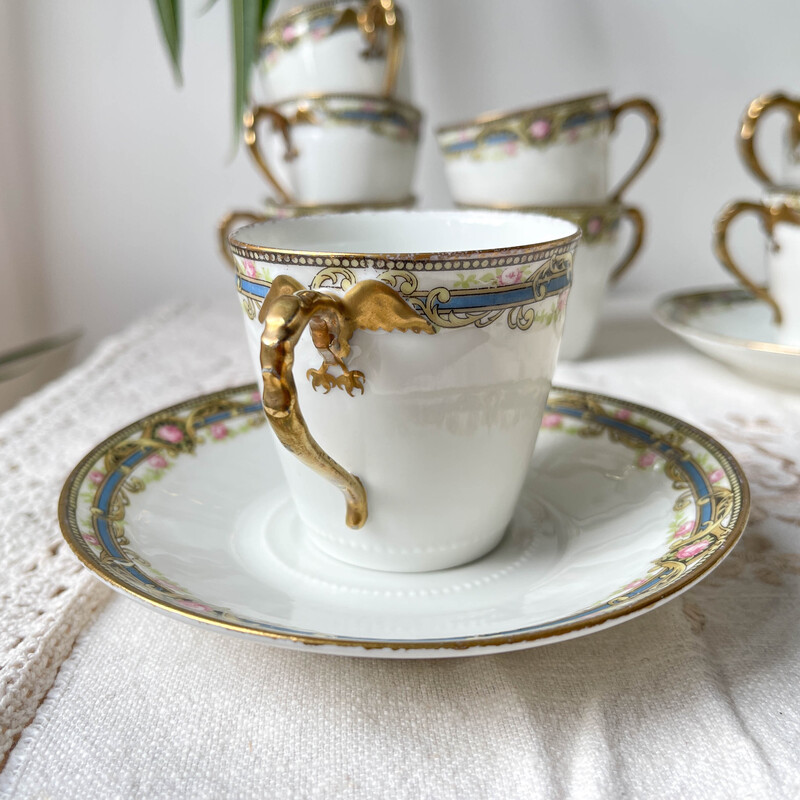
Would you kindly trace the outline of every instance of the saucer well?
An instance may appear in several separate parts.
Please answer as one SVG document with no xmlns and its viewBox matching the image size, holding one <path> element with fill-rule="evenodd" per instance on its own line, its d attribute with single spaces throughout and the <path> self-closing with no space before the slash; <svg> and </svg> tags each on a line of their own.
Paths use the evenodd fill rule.
<svg viewBox="0 0 800 800">
<path fill-rule="evenodd" d="M 653 310 L 654 317 L 662 325 L 702 352 L 757 380 L 789 388 L 800 389 L 800 345 L 794 346 L 779 343 L 778 330 L 772 319 L 772 312 L 768 305 L 742 289 L 734 288 L 720 288 L 692 293 L 680 293 L 660 299 Z"/>
<path fill-rule="evenodd" d="M 62 490 L 58 512 L 63 535 L 82 563 L 114 588 L 176 617 L 280 645 L 319 652 L 391 658 L 422 658 L 494 653 L 534 646 L 595 632 L 657 607 L 707 575 L 732 548 L 744 529 L 749 509 L 749 489 L 740 467 L 725 449 L 707 435 L 665 414 L 616 399 L 558 388 L 552 390 L 528 477 L 514 518 L 501 544 L 484 558 L 460 567 L 429 573 L 385 573 L 350 566 L 324 555 L 309 543 L 293 508 L 254 384 L 192 399 L 151 415 L 127 427 L 94 448 L 76 467 Z"/>
</svg>

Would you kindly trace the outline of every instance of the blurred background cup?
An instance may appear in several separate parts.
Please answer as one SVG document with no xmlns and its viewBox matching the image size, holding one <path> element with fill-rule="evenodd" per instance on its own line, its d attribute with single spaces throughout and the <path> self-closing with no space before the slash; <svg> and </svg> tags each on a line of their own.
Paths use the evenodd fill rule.
<svg viewBox="0 0 800 800">
<path fill-rule="evenodd" d="M 411 105 L 378 97 L 353 94 L 336 94 L 291 99 L 271 106 L 258 106 L 245 115 L 245 141 L 258 167 L 273 189 L 279 202 L 285 205 L 318 205 L 402 203 L 410 197 L 418 149 L 421 113 Z M 271 123 L 273 130 L 263 145 L 258 131 L 265 122 Z"/>
<path fill-rule="evenodd" d="M 771 307 L 778 343 L 790 345 L 800 345 L 800 192 L 777 189 L 766 195 L 762 202 L 738 201 L 730 204 L 721 211 L 714 224 L 714 240 L 715 252 L 721 264 L 748 290 Z M 760 221 L 767 237 L 766 261 L 768 278 L 768 286 L 760 285 L 738 266 L 731 255 L 728 239 L 731 223 L 742 214 L 754 214 Z"/>
<path fill-rule="evenodd" d="M 437 131 L 437 140 L 445 161 L 445 171 L 451 194 L 456 202 L 471 205 L 493 206 L 568 205 L 580 203 L 601 203 L 618 199 L 651 158 L 660 135 L 658 112 L 648 100 L 636 97 L 613 106 L 606 92 L 513 112 L 486 115 L 464 123 L 440 127 Z M 614 189 L 609 190 L 609 143 L 620 116 L 630 111 L 643 115 L 647 123 L 646 142 L 636 162 Z"/>
<path fill-rule="evenodd" d="M 360 204 L 318 205 L 312 206 L 282 205 L 268 198 L 260 209 L 248 210 L 234 210 L 227 213 L 220 219 L 217 228 L 219 250 L 226 262 L 235 270 L 236 262 L 230 249 L 229 236 L 236 229 L 250 223 L 293 218 L 302 216 L 346 213 L 355 211 L 409 209 L 416 205 L 416 198 L 412 196 L 396 203 L 374 204 Z"/>
<path fill-rule="evenodd" d="M 233 232 L 230 245 L 237 262 L 236 280 L 255 371 L 262 386 L 265 412 L 282 447 L 277 448 L 298 514 L 314 543 L 330 555 L 358 566 L 394 571 L 423 571 L 446 568 L 478 558 L 498 543 L 509 524 L 526 475 L 546 403 L 559 346 L 579 229 L 571 222 L 538 215 L 471 211 L 382 211 L 307 217 L 261 223 Z"/>
<path fill-rule="evenodd" d="M 574 258 L 573 267 L 573 278 L 559 358 L 570 360 L 583 358 L 590 352 L 596 333 L 608 284 L 619 279 L 632 263 L 642 247 L 645 230 L 644 218 L 639 209 L 616 202 L 595 205 L 517 207 L 508 209 L 517 212 L 544 214 L 570 221 L 579 226 L 583 234 L 580 247 Z M 627 247 L 621 229 L 625 218 L 629 222 L 631 233 Z"/>
<path fill-rule="evenodd" d="M 402 13 L 392 0 L 334 0 L 300 7 L 276 19 L 263 34 L 257 71 L 263 94 L 262 102 L 273 103 L 300 95 L 351 92 L 371 95 L 394 96 L 402 100 L 410 100 L 410 84 L 408 64 L 405 54 L 405 33 Z"/>
<path fill-rule="evenodd" d="M 800 191 L 800 96 L 790 96 L 783 93 L 774 93 L 756 98 L 749 105 L 742 120 L 739 137 L 740 154 L 746 166 L 757 179 L 767 187 L 780 187 Z M 763 147 L 757 145 L 758 132 L 764 125 L 764 121 L 774 112 L 784 112 L 788 121 L 784 136 L 783 152 L 780 157 L 768 159 L 773 162 L 773 167 L 766 167 L 763 158 Z M 773 173 L 775 163 L 777 163 L 777 172 Z"/>
</svg>

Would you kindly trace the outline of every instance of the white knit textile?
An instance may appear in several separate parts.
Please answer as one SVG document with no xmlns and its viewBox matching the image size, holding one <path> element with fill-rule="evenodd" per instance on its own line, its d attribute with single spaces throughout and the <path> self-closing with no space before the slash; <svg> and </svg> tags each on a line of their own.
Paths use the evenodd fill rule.
<svg viewBox="0 0 800 800">
<path fill-rule="evenodd" d="M 341 658 L 282 650 L 186 625 L 117 595 L 104 605 L 105 592 L 59 544 L 54 502 L 69 467 L 99 439 L 138 416 L 196 393 L 251 379 L 235 307 L 167 309 L 103 345 L 87 363 L 0 420 L 0 681 L 0 727 L 6 748 L 25 726 L 0 775 L 0 796 L 19 798 L 287 798 L 291 797 L 404 798 L 659 797 L 668 798 L 795 797 L 800 795 L 800 450 L 800 395 L 759 387 L 694 352 L 646 319 L 646 307 L 618 304 L 600 339 L 596 359 L 559 367 L 557 381 L 650 404 L 706 429 L 734 451 L 750 477 L 753 500 L 751 522 L 739 546 L 713 575 L 678 599 L 629 623 L 582 639 L 511 654 L 470 659 L 395 662 Z"/>
</svg>

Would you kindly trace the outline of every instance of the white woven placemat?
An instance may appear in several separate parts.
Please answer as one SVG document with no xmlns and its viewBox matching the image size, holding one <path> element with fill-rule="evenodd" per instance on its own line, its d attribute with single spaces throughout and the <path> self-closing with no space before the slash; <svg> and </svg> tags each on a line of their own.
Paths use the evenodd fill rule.
<svg viewBox="0 0 800 800">
<path fill-rule="evenodd" d="M 732 449 L 750 476 L 753 499 L 752 523 L 736 550 L 707 581 L 664 607 L 614 629 L 571 642 L 518 653 L 446 662 L 380 662 L 288 652 L 190 627 L 117 596 L 96 611 L 107 595 L 59 543 L 55 506 L 61 482 L 75 461 L 95 442 L 135 417 L 188 396 L 250 379 L 235 308 L 223 312 L 193 307 L 166 310 L 104 344 L 89 362 L 0 421 L 0 555 L 2 559 L 0 635 L 0 724 L 5 748 L 15 744 L 0 775 L 0 795 L 12 797 L 236 798 L 291 797 L 659 797 L 672 798 L 791 797 L 800 795 L 800 625 L 796 619 L 800 600 L 800 395 L 757 387 L 685 347 L 630 307 L 604 330 L 597 359 L 559 368 L 558 381 L 660 407 L 708 430 Z"/>
</svg>

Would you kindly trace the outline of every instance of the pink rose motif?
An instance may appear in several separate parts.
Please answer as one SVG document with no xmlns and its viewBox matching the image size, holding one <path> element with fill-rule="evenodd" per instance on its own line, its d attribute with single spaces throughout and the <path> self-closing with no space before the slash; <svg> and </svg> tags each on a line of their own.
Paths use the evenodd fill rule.
<svg viewBox="0 0 800 800">
<path fill-rule="evenodd" d="M 631 419 L 632 413 L 629 409 L 618 409 L 614 414 L 614 418 L 622 421 L 626 421 Z"/>
<path fill-rule="evenodd" d="M 258 391 L 254 391 L 251 395 L 251 399 L 250 397 L 252 403 L 260 403 L 262 398 L 261 399 L 261 395 Z"/>
<path fill-rule="evenodd" d="M 176 604 L 188 609 L 208 612 L 211 611 L 211 607 L 207 605 L 195 601 L 185 600 L 174 600 Z"/>
<path fill-rule="evenodd" d="M 293 40 L 297 37 L 296 29 L 290 25 L 285 27 L 282 33 L 283 39 L 285 42 L 289 42 Z"/>
<path fill-rule="evenodd" d="M 512 156 L 516 154 L 517 150 L 517 141 L 511 141 L 506 143 L 505 142 L 503 149 L 506 154 Z"/>
<path fill-rule="evenodd" d="M 709 473 L 708 477 L 710 482 L 714 484 L 722 480 L 726 476 L 723 470 L 719 468 Z"/>
<path fill-rule="evenodd" d="M 94 535 L 88 534 L 84 534 L 83 537 L 84 541 L 92 545 L 98 545 L 99 543 L 97 539 Z"/>
<path fill-rule="evenodd" d="M 498 279 L 498 285 L 510 285 L 517 284 L 522 282 L 522 269 L 518 266 L 514 266 L 512 267 L 508 267 L 504 269 Z"/>
<path fill-rule="evenodd" d="M 569 289 L 563 291 L 558 295 L 557 306 L 558 311 L 564 311 L 566 308 L 569 295 Z"/>
<path fill-rule="evenodd" d="M 313 39 L 318 40 L 324 38 L 326 34 L 326 30 L 322 27 L 318 27 L 313 29 L 311 33 Z"/>
<path fill-rule="evenodd" d="M 88 476 L 89 479 L 93 484 L 98 485 L 103 481 L 105 477 L 104 473 L 98 470 L 92 470 Z"/>
<path fill-rule="evenodd" d="M 651 467 L 655 463 L 656 459 L 656 453 L 652 451 L 647 451 L 638 458 L 637 464 L 638 467 L 644 469 Z"/>
<path fill-rule="evenodd" d="M 172 443 L 176 443 L 181 442 L 184 438 L 184 434 L 177 426 L 170 424 L 166 424 L 159 427 L 155 432 L 158 437 L 165 441 Z"/>
<path fill-rule="evenodd" d="M 256 272 L 254 264 L 251 260 L 245 259 L 244 258 L 243 262 L 245 273 L 250 277 L 256 277 Z"/>
<path fill-rule="evenodd" d="M 210 431 L 211 435 L 215 440 L 219 440 L 223 439 L 228 435 L 229 431 L 226 425 L 222 422 L 213 423 L 210 427 Z"/>
<path fill-rule="evenodd" d="M 168 463 L 166 459 L 162 455 L 158 453 L 154 453 L 148 457 L 147 461 L 150 466 L 155 469 L 163 469 L 167 467 Z"/>
<path fill-rule="evenodd" d="M 587 233 L 594 235 L 599 234 L 602 229 L 602 219 L 598 217 L 593 217 L 588 220 L 587 225 Z"/>
<path fill-rule="evenodd" d="M 560 427 L 562 423 L 562 418 L 560 414 L 554 413 L 548 413 L 543 416 L 542 423 L 542 427 L 550 429 Z"/>
<path fill-rule="evenodd" d="M 673 535 L 673 539 L 678 539 L 683 538 L 691 533 L 694 529 L 695 521 L 693 520 L 682 524 Z"/>
<path fill-rule="evenodd" d="M 643 578 L 634 581 L 631 583 L 624 587 L 623 591 L 630 591 L 638 588 L 643 585 L 647 582 L 647 578 Z"/>
<path fill-rule="evenodd" d="M 533 138 L 539 140 L 545 139 L 550 135 L 551 129 L 551 125 L 549 121 L 545 119 L 537 119 L 530 125 L 529 130 L 530 133 Z"/>
<path fill-rule="evenodd" d="M 688 559 L 697 555 L 707 549 L 710 545 L 710 541 L 704 540 L 687 545 L 676 552 L 676 556 L 680 559 Z"/>
</svg>

